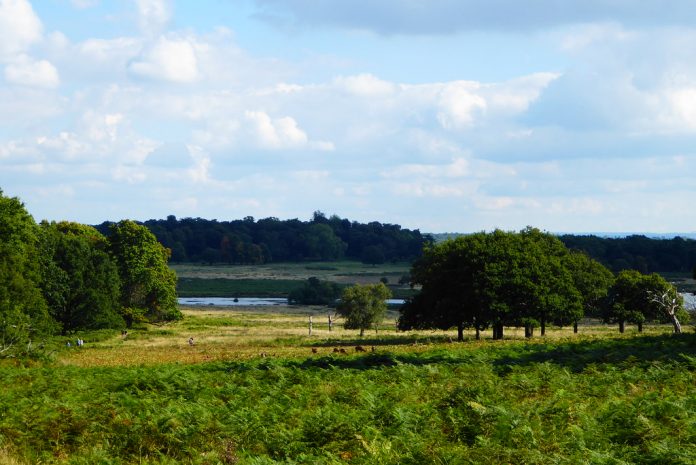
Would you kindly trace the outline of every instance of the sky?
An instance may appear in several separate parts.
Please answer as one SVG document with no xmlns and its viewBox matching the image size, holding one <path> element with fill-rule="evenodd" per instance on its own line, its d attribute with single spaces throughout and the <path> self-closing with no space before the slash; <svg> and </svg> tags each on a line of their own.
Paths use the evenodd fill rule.
<svg viewBox="0 0 696 465">
<path fill-rule="evenodd" d="M 696 226 L 696 7 L 688 0 L 289 0 L 0 0 L 0 187 L 5 195 L 19 197 L 36 220 L 68 220 L 94 224 L 107 220 L 164 218 L 168 215 L 230 220 L 248 216 L 309 219 L 316 210 L 357 221 L 393 223 L 427 232 L 466 232 L 495 229 L 518 230 L 530 225 L 552 232 L 694 232 Z"/>
</svg>

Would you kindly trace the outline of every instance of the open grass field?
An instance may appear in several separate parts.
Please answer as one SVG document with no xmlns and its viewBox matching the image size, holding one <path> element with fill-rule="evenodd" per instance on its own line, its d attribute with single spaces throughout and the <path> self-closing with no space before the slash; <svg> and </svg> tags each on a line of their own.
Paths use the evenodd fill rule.
<svg viewBox="0 0 696 465">
<path fill-rule="evenodd" d="M 505 341 L 484 340 L 449 343 L 452 334 L 438 331 L 400 333 L 393 330 L 393 312 L 379 330 L 363 338 L 338 326 L 328 331 L 325 308 L 271 307 L 266 308 L 184 309 L 185 318 L 172 324 L 131 330 L 125 339 L 117 332 L 82 333 L 84 348 L 66 347 L 64 337 L 47 342 L 44 358 L 32 361 L 6 361 L 0 364 L 0 464 L 431 464 L 582 464 L 696 464 L 696 335 L 692 330 L 678 337 L 669 334 L 669 327 L 651 326 L 640 336 L 632 327 L 621 337 L 613 326 L 583 326 L 577 336 L 567 329 L 551 329 L 544 339 L 523 340 L 522 332 L 508 327 Z M 308 335 L 308 315 L 313 315 L 313 335 Z M 358 344 L 368 352 L 355 352 Z"/>
<path fill-rule="evenodd" d="M 412 293 L 407 286 L 398 285 L 399 279 L 410 271 L 410 263 L 385 264 L 374 266 L 357 262 L 344 261 L 339 262 L 279 263 L 260 265 L 215 265 L 211 266 L 192 264 L 175 264 L 170 266 L 178 275 L 177 293 L 182 297 L 199 297 L 203 296 L 232 297 L 254 296 L 259 297 L 286 297 L 291 290 L 301 286 L 303 282 L 312 277 L 345 285 L 378 283 L 381 278 L 386 278 L 395 298 L 404 298 Z"/>
</svg>

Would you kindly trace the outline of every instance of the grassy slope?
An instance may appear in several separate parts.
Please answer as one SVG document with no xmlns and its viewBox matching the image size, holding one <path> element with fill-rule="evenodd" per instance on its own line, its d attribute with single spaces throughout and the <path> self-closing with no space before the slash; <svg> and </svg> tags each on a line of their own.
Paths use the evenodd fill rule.
<svg viewBox="0 0 696 465">
<path fill-rule="evenodd" d="M 696 459 L 696 335 L 671 336 L 661 327 L 651 327 L 646 335 L 630 334 L 620 337 L 605 327 L 582 328 L 584 335 L 574 336 L 566 330 L 552 330 L 544 340 L 513 339 L 495 342 L 489 340 L 450 344 L 443 342 L 449 336 L 439 332 L 395 333 L 385 324 L 378 338 L 366 339 L 367 345 L 375 344 L 376 352 L 363 354 L 351 350 L 358 340 L 356 333 L 336 328 L 330 334 L 323 320 L 325 308 L 302 309 L 185 310 L 186 319 L 171 325 L 132 332 L 126 340 L 99 332 L 82 350 L 65 348 L 57 339 L 55 361 L 27 367 L 0 366 L 0 463 L 187 463 L 206 464 L 329 463 L 384 464 L 464 463 L 694 463 Z M 314 335 L 307 335 L 307 312 L 314 313 Z M 332 347 L 348 347 L 348 355 L 333 355 Z M 190 335 L 197 341 L 192 348 L 185 342 Z"/>
</svg>

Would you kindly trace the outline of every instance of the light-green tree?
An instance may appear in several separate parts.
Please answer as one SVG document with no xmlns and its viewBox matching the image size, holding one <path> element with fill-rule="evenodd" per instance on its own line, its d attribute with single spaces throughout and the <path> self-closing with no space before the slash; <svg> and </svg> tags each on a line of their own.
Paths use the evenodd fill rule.
<svg viewBox="0 0 696 465">
<path fill-rule="evenodd" d="M 345 320 L 344 327 L 347 329 L 359 329 L 361 338 L 364 334 L 364 331 L 373 327 L 377 327 L 382 321 L 386 313 L 387 307 L 386 300 L 391 297 L 391 291 L 382 283 L 377 284 L 355 285 L 347 288 L 343 291 L 340 302 L 337 307 L 337 311 Z"/>
<path fill-rule="evenodd" d="M 167 265 L 169 251 L 161 245 L 147 228 L 130 220 L 123 220 L 111 226 L 108 238 L 110 251 L 116 262 L 121 282 L 121 304 L 124 310 L 123 316 L 128 326 L 141 314 L 150 321 L 157 322 L 178 319 L 182 316 L 177 306 L 176 293 L 176 275 Z"/>
</svg>

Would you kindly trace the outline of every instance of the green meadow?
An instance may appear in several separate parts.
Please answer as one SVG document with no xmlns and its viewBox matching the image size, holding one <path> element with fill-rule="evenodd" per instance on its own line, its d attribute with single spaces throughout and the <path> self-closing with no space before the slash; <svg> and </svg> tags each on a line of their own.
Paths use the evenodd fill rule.
<svg viewBox="0 0 696 465">
<path fill-rule="evenodd" d="M 577 336 L 568 329 L 551 329 L 544 338 L 524 339 L 522 329 L 507 328 L 505 341 L 475 340 L 471 332 L 464 343 L 449 342 L 455 334 L 438 331 L 396 332 L 392 311 L 379 329 L 360 339 L 355 331 L 344 330 L 339 324 L 329 331 L 326 307 L 282 307 L 258 308 L 185 308 L 183 319 L 167 325 L 137 327 L 124 337 L 117 331 L 84 332 L 70 337 L 85 339 L 84 347 L 67 347 L 65 336 L 34 344 L 33 358 L 3 361 L 0 367 L 0 464 L 467 464 L 582 464 L 687 464 L 696 463 L 696 333 L 671 336 L 669 327 L 649 326 L 640 335 L 631 327 L 623 336 L 613 327 L 598 324 L 581 326 Z"/>
</svg>

